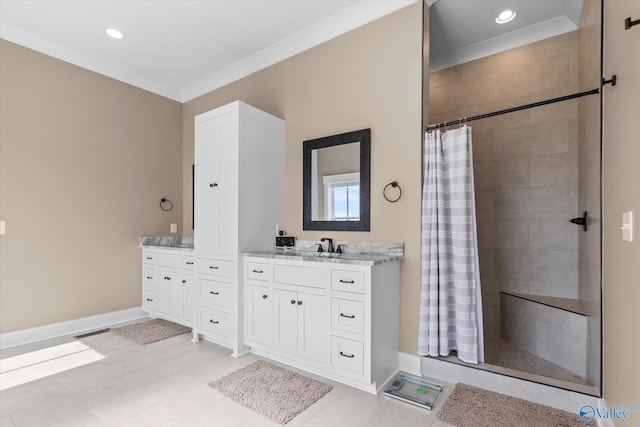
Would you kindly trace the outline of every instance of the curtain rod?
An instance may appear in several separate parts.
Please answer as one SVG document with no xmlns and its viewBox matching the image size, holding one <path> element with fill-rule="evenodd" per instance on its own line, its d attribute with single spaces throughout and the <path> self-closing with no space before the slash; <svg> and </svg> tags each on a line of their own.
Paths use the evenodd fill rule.
<svg viewBox="0 0 640 427">
<path fill-rule="evenodd" d="M 502 110 L 466 118 L 462 118 L 455 120 L 429 125 L 426 127 L 426 131 L 429 131 L 441 128 L 458 124 L 463 124 L 472 121 L 518 111 L 563 101 L 599 93 L 601 89 L 597 88 L 588 91 L 572 94 L 537 102 Z"/>
</svg>

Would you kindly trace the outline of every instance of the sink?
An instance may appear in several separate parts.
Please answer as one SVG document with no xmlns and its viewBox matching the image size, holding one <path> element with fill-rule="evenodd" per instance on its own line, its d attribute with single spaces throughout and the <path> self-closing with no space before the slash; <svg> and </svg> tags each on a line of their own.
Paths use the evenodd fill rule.
<svg viewBox="0 0 640 427">
<path fill-rule="evenodd" d="M 328 252 L 313 252 L 310 254 L 306 256 L 315 256 L 329 258 L 338 258 L 342 256 L 343 255 L 342 253 Z"/>
</svg>

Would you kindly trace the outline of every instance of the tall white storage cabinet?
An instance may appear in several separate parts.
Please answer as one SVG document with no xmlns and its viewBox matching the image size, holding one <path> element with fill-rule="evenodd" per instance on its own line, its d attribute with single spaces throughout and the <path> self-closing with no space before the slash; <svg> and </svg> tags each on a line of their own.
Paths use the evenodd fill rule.
<svg viewBox="0 0 640 427">
<path fill-rule="evenodd" d="M 232 349 L 232 356 L 238 356 L 249 350 L 244 344 L 242 320 L 244 316 L 243 273 L 241 252 L 272 249 L 275 243 L 275 226 L 284 222 L 284 154 L 285 124 L 283 120 L 242 102 L 236 101 L 195 117 L 195 221 L 194 240 L 196 260 L 196 279 L 194 341 L 201 337 Z"/>
</svg>

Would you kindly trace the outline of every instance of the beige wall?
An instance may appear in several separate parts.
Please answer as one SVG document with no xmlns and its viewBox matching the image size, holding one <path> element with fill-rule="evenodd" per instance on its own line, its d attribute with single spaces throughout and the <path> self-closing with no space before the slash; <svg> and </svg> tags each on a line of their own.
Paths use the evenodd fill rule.
<svg viewBox="0 0 640 427">
<path fill-rule="evenodd" d="M 640 368 L 639 364 L 640 344 L 639 335 L 640 317 L 640 135 L 638 128 L 640 89 L 640 57 L 637 53 L 640 42 L 640 27 L 636 26 L 629 30 L 624 29 L 624 18 L 640 19 L 640 2 L 624 0 L 605 0 L 605 76 L 618 75 L 618 86 L 606 86 L 604 90 L 604 137 L 603 216 L 603 271 L 603 306 L 604 394 L 608 407 L 620 406 L 638 406 L 640 401 Z M 633 242 L 626 242 L 621 239 L 621 214 L 627 211 L 634 211 L 636 228 Z M 616 422 L 621 426 L 640 423 L 640 413 L 635 413 L 625 422 Z"/>
<path fill-rule="evenodd" d="M 191 166 L 193 162 L 193 119 L 195 115 L 239 99 L 286 120 L 286 142 L 285 225 L 287 232 L 301 239 L 317 240 L 324 236 L 346 241 L 404 242 L 406 253 L 401 269 L 401 350 L 415 355 L 417 349 L 417 332 L 420 258 L 419 251 L 420 208 L 422 56 L 422 3 L 419 2 L 397 12 L 185 104 L 183 128 L 184 213 L 185 225 L 190 226 L 191 210 Z M 371 127 L 371 232 L 326 232 L 302 230 L 302 141 Z M 403 197 L 397 204 L 384 201 L 382 190 L 386 184 L 395 180 L 403 187 Z"/>
<path fill-rule="evenodd" d="M 141 306 L 141 285 L 139 235 L 168 234 L 170 222 L 180 223 L 182 219 L 181 104 L 2 40 L 0 50 L 0 219 L 7 221 L 7 234 L 0 237 L 0 329 L 2 333 L 134 307 Z M 172 199 L 175 209 L 171 212 L 162 212 L 158 205 L 161 197 Z"/>
</svg>

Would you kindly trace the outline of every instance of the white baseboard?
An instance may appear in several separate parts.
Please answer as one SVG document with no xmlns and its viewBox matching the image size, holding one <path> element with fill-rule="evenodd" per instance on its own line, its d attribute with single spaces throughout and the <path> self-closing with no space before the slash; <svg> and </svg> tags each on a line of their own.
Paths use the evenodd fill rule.
<svg viewBox="0 0 640 427">
<path fill-rule="evenodd" d="M 142 306 L 128 309 L 67 321 L 11 332 L 0 334 L 0 350 L 63 336 L 76 335 L 90 331 L 97 330 L 116 324 L 135 320 L 148 317 L 148 314 L 142 310 Z"/>
<path fill-rule="evenodd" d="M 418 356 L 400 352 L 399 355 L 399 367 L 400 371 L 417 376 L 421 376 L 421 366 L 420 357 Z"/>
</svg>

